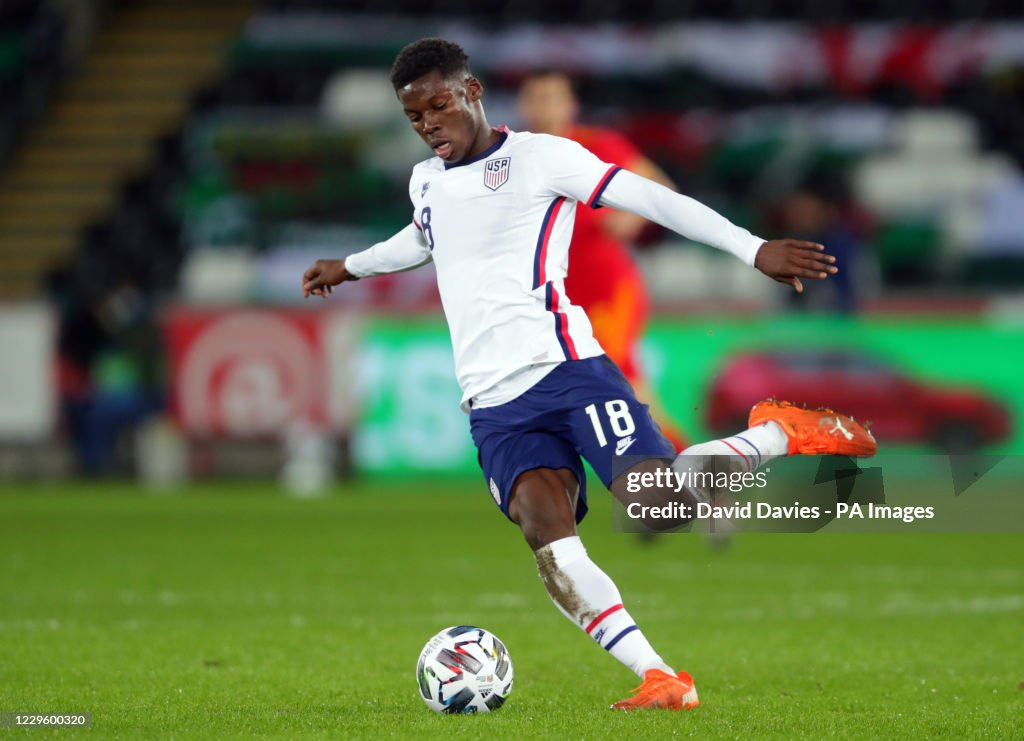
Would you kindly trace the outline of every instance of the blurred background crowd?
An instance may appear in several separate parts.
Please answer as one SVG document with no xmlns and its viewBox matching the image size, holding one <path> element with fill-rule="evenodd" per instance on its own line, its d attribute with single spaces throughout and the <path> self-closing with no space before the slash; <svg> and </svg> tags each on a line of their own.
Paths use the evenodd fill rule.
<svg viewBox="0 0 1024 741">
<path fill-rule="evenodd" d="M 346 286 L 328 302 L 302 306 L 298 278 L 312 259 L 355 252 L 407 225 L 409 167 L 430 153 L 408 128 L 387 80 L 387 68 L 402 45 L 429 34 L 462 43 L 485 86 L 489 120 L 519 128 L 515 91 L 531 70 L 560 69 L 571 75 L 585 122 L 611 127 L 626 136 L 682 190 L 763 236 L 788 236 L 824 242 L 841 258 L 842 276 L 797 297 L 731 258 L 650 226 L 634 246 L 655 307 L 644 358 L 667 406 L 693 438 L 728 427 L 759 394 L 804 389 L 807 403 L 832 402 L 879 421 L 879 439 L 928 451 L 1020 448 L 1014 422 L 1024 410 L 1019 378 L 1024 356 L 1024 31 L 1015 3 L 907 0 L 895 18 L 872 0 L 672 0 L 393 0 L 369 2 L 335 0 L 0 0 L 0 476 L 137 474 L 156 481 L 203 474 L 280 472 L 307 487 L 337 472 L 472 471 L 473 459 L 430 268 Z"/>
</svg>

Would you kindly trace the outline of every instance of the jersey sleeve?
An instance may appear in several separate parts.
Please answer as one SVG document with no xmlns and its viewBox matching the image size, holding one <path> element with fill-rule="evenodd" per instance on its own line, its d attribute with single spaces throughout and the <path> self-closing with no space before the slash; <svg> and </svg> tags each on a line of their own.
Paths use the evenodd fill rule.
<svg viewBox="0 0 1024 741">
<path fill-rule="evenodd" d="M 576 142 L 560 137 L 545 135 L 537 135 L 537 155 L 543 184 L 554 194 L 568 197 L 594 208 L 600 208 L 600 197 L 616 172 L 622 170 L 620 166 L 605 162 Z"/>
<path fill-rule="evenodd" d="M 350 255 L 345 260 L 345 266 L 349 273 L 357 277 L 367 277 L 411 270 L 432 261 L 432 254 L 417 224 L 411 223 L 402 230 L 387 240 L 376 244 L 364 251 Z"/>
<path fill-rule="evenodd" d="M 607 205 L 634 213 L 656 223 L 681 235 L 733 254 L 748 265 L 753 266 L 758 252 L 765 240 L 734 224 L 723 216 L 699 202 L 625 169 L 610 182 L 599 196 Z"/>
</svg>

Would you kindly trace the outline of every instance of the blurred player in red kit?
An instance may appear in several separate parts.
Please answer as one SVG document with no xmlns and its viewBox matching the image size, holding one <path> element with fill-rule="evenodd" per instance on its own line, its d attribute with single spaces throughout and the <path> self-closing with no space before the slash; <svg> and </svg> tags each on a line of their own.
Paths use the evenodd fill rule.
<svg viewBox="0 0 1024 741">
<path fill-rule="evenodd" d="M 609 209 L 578 209 L 572 238 L 566 289 L 571 300 L 585 310 L 592 323 L 595 337 L 610 358 L 618 365 L 640 398 L 647 402 L 663 433 L 679 451 L 687 447 L 687 440 L 679 426 L 668 418 L 641 369 L 638 345 L 650 312 L 650 304 L 641 272 L 630 254 L 629 244 L 637 238 L 647 223 L 643 218 L 628 212 Z M 531 73 L 521 84 L 518 100 L 518 111 L 525 130 L 564 137 L 576 141 L 603 161 L 615 164 L 674 189 L 671 179 L 622 135 L 610 129 L 581 125 L 576 122 L 579 106 L 570 78 L 560 71 L 542 70 Z"/>
</svg>

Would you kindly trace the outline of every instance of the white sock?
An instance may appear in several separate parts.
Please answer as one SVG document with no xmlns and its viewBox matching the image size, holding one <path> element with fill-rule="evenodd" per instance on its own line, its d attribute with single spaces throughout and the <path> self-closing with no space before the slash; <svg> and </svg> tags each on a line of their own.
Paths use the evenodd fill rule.
<svg viewBox="0 0 1024 741">
<path fill-rule="evenodd" d="M 782 428 L 775 421 L 769 421 L 735 435 L 691 446 L 680 453 L 680 457 L 687 456 L 726 455 L 739 457 L 746 465 L 746 470 L 753 471 L 770 461 L 788 454 L 788 438 Z"/>
<path fill-rule="evenodd" d="M 674 670 L 666 664 L 655 651 L 622 604 L 621 596 L 613 581 L 588 557 L 586 550 L 578 536 L 571 536 L 553 542 L 539 549 L 536 554 L 540 576 L 550 596 L 561 612 L 587 632 L 599 645 L 642 678 L 648 669 L 657 668 L 675 675 Z"/>
</svg>

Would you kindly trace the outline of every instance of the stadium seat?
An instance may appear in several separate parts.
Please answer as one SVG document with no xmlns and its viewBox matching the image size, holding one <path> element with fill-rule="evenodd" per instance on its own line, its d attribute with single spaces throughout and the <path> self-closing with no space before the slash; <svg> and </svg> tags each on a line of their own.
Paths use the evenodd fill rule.
<svg viewBox="0 0 1024 741">
<path fill-rule="evenodd" d="M 981 225 L 977 237 L 977 252 L 992 255 L 1003 254 L 1024 256 L 1024 231 L 1021 227 L 1024 210 L 1024 175 L 1019 170 L 1014 176 L 992 186 L 984 195 L 980 204 L 980 219 Z"/>
<path fill-rule="evenodd" d="M 400 116 L 386 71 L 380 70 L 341 70 L 330 77 L 324 87 L 320 101 L 320 110 L 327 120 L 340 126 L 363 130 L 376 126 L 392 124 Z"/>
<path fill-rule="evenodd" d="M 243 248 L 221 248 L 217 250 L 196 250 L 188 254 L 181 269 L 180 298 L 188 303 L 205 304 L 243 304 L 252 297 L 257 278 L 256 265 L 250 250 Z"/>
<path fill-rule="evenodd" d="M 894 123 L 894 141 L 896 148 L 909 155 L 922 156 L 937 155 L 941 156 L 962 155 L 973 155 L 978 148 L 979 138 L 977 122 L 968 115 L 958 111 L 943 109 L 919 109 L 903 113 Z"/>
<path fill-rule="evenodd" d="M 1007 157 L 998 155 L 934 154 L 895 153 L 872 157 L 861 164 L 855 175 L 854 183 L 859 199 L 872 210 L 884 215 L 894 215 L 909 212 L 917 213 L 933 212 L 956 205 L 959 201 L 978 197 L 983 190 L 1013 173 L 1015 169 Z"/>
<path fill-rule="evenodd" d="M 937 258 L 941 251 L 942 239 L 940 228 L 936 220 L 925 217 L 905 217 L 885 222 L 875 234 L 873 241 L 883 278 L 891 284 L 918 283 L 935 276 L 938 268 Z"/>
</svg>

